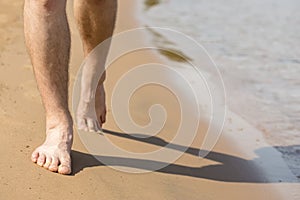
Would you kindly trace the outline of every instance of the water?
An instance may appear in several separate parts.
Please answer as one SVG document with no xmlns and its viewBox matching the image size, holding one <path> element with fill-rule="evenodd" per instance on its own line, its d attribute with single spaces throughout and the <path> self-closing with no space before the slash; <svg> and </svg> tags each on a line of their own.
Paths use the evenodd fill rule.
<svg viewBox="0 0 300 200">
<path fill-rule="evenodd" d="M 293 172 L 300 178 L 300 74 L 300 0 L 254 0 L 250 1 L 242 0 L 214 0 L 210 1 L 202 0 L 145 0 L 140 10 L 144 19 L 145 26 L 155 26 L 172 28 L 191 36 L 205 47 L 220 69 L 225 83 L 229 108 L 237 113 L 263 132 L 267 142 L 282 152 L 284 158 Z M 181 49 L 179 43 L 176 48 Z"/>
</svg>

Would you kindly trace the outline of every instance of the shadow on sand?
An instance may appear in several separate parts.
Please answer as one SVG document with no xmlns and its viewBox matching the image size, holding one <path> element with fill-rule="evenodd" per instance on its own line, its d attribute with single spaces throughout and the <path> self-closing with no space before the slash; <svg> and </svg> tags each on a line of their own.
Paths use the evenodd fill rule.
<svg viewBox="0 0 300 200">
<path fill-rule="evenodd" d="M 207 179 L 219 181 L 230 182 L 264 183 L 285 182 L 295 182 L 285 177 L 277 177 L 276 180 L 268 180 L 255 163 L 260 160 L 265 161 L 264 157 L 255 158 L 255 160 L 248 160 L 238 157 L 217 152 L 212 151 L 204 158 L 211 160 L 221 163 L 222 164 L 218 164 L 200 167 L 192 167 L 175 164 L 169 164 L 168 166 L 156 171 L 156 173 L 164 173 L 190 177 Z M 84 169 L 90 167 L 103 166 L 107 165 L 114 166 L 123 166 L 148 170 L 152 170 L 146 166 L 149 166 L 160 163 L 159 161 L 138 159 L 115 157 L 96 155 L 92 155 L 73 150 L 72 152 L 73 168 L 73 176 Z M 186 147 L 175 144 L 170 144 L 158 137 L 140 138 L 126 134 L 108 130 L 104 130 L 104 133 L 128 139 L 135 140 L 140 142 L 147 143 L 163 147 L 169 144 L 168 148 L 180 151 L 184 151 Z M 199 156 L 199 149 L 190 147 L 184 153 L 195 156 Z M 101 158 L 105 158 L 106 164 L 100 163 Z"/>
</svg>

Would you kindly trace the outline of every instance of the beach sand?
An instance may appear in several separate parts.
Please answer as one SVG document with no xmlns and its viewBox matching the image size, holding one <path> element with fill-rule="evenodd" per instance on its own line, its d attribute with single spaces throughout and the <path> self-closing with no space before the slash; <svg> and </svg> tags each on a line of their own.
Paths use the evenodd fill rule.
<svg viewBox="0 0 300 200">
<path fill-rule="evenodd" d="M 33 75 L 32 68 L 24 43 L 22 23 L 22 7 L 23 1 L 14 0 L 7 3 L 1 0 L 0 31 L 0 71 L 0 121 L 1 129 L 0 150 L 1 154 L 0 169 L 0 199 L 82 199 L 197 199 L 202 200 L 225 199 L 299 199 L 299 186 L 278 153 L 264 142 L 260 132 L 232 112 L 228 111 L 226 123 L 221 137 L 211 153 L 204 159 L 198 159 L 197 152 L 203 138 L 203 134 L 207 128 L 206 122 L 202 122 L 197 137 L 192 145 L 181 158 L 169 166 L 155 172 L 140 174 L 135 174 L 120 172 L 102 164 L 89 153 L 81 142 L 76 130 L 72 154 L 73 162 L 73 175 L 65 176 L 50 172 L 33 164 L 29 158 L 35 147 L 42 143 L 45 135 L 43 109 Z M 111 110 L 108 109 L 107 123 L 103 127 L 108 130 L 105 134 L 116 144 L 127 150 L 145 152 L 158 149 L 172 138 L 178 122 L 178 109 L 173 108 L 177 105 L 172 96 L 167 96 L 160 99 L 163 104 L 167 104 L 168 115 L 173 116 L 161 134 L 152 140 L 132 139 L 121 132 L 113 120 Z M 110 108 L 110 97 L 113 84 L 122 74 L 137 65 L 160 59 L 153 52 L 147 51 L 128 55 L 116 61 L 108 71 L 106 84 L 108 108 Z M 120 1 L 116 33 L 132 28 L 139 27 L 139 23 L 135 19 L 133 1 Z M 70 19 L 73 43 L 72 48 L 70 83 L 71 92 L 75 78 L 83 58 L 81 51 L 81 45 L 78 33 L 75 29 L 73 19 Z M 131 111 L 137 123 L 145 123 L 144 115 L 145 107 L 151 105 L 155 99 L 143 99 L 143 93 L 136 96 Z M 122 165 L 122 159 L 113 157 L 113 163 Z M 152 92 L 158 89 L 150 87 L 143 92 Z M 69 4 L 70 18 L 71 13 Z"/>
</svg>

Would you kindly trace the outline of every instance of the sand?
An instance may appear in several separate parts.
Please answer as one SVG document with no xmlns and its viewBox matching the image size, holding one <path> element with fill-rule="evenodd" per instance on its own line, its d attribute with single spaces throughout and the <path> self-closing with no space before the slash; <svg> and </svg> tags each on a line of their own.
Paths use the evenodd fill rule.
<svg viewBox="0 0 300 200">
<path fill-rule="evenodd" d="M 198 136 L 192 145 L 182 157 L 174 163 L 158 171 L 144 174 L 134 174 L 121 172 L 104 165 L 97 160 L 87 151 L 76 132 L 72 155 L 73 159 L 73 175 L 65 176 L 50 172 L 33 164 L 30 160 L 30 156 L 35 147 L 42 143 L 45 135 L 43 109 L 34 79 L 32 69 L 24 43 L 22 23 L 22 1 L 15 0 L 8 3 L 1 0 L 0 5 L 1 10 L 0 21 L 1 26 L 0 43 L 0 106 L 1 143 L 0 148 L 1 156 L 0 169 L 0 199 L 83 199 L 204 199 L 299 199 L 299 185 L 281 158 L 279 153 L 265 143 L 260 132 L 232 112 L 228 111 L 226 123 L 220 139 L 210 154 L 204 159 L 199 159 L 196 152 L 203 139 L 203 133 L 207 128 L 206 122 L 201 123 Z M 108 119 L 105 125 L 106 135 L 116 144 L 127 150 L 145 152 L 160 148 L 167 141 L 172 137 L 178 123 L 178 110 L 173 107 L 177 105 L 172 96 L 166 96 L 157 95 L 162 104 L 167 103 L 166 109 L 171 118 L 160 135 L 151 140 L 133 139 L 121 132 L 114 122 L 110 108 L 110 96 L 114 81 L 121 75 L 135 65 L 159 59 L 153 52 L 140 52 L 120 58 L 109 71 L 106 85 L 108 100 Z M 120 1 L 119 12 L 116 32 L 140 26 L 134 17 L 133 1 Z M 70 91 L 73 87 L 73 83 L 82 60 L 81 45 L 78 34 L 71 19 L 70 21 L 73 41 L 72 50 L 70 82 Z M 132 114 L 138 123 L 145 123 L 145 108 L 158 99 L 145 99 L 143 93 L 136 96 L 131 109 Z M 124 159 L 113 157 L 110 165 L 122 165 Z M 158 89 L 149 87 L 144 92 L 152 92 Z M 132 162 L 125 160 L 125 164 L 130 166 Z M 154 161 L 142 160 L 147 164 Z"/>
</svg>

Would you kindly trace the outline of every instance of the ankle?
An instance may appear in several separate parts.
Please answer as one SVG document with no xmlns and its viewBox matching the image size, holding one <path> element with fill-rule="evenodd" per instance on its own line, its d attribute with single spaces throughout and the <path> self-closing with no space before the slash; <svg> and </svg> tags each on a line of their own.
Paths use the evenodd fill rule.
<svg viewBox="0 0 300 200">
<path fill-rule="evenodd" d="M 50 141 L 54 139 L 56 141 L 62 142 L 70 145 L 68 146 L 71 147 L 73 142 L 73 122 L 72 118 L 70 114 L 64 114 L 58 113 L 55 115 L 47 116 L 46 119 L 46 130 L 47 140 L 49 139 Z"/>
<path fill-rule="evenodd" d="M 67 129 L 71 129 L 73 126 L 73 121 L 69 111 L 62 111 L 64 112 L 57 111 L 59 112 L 51 113 L 47 113 L 46 116 L 46 129 L 49 130 L 54 128 L 59 127 Z"/>
</svg>

